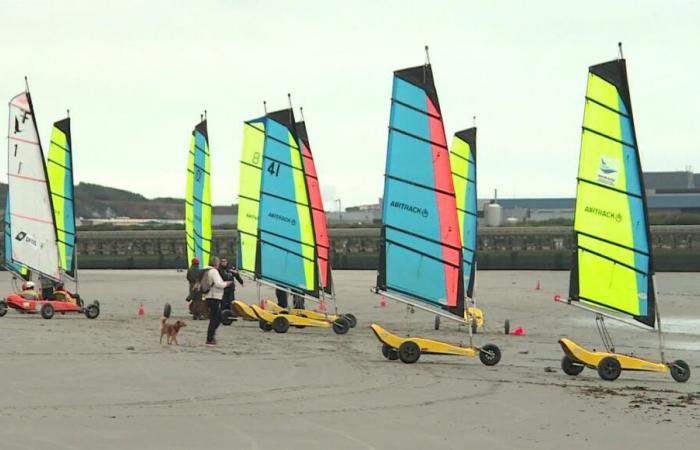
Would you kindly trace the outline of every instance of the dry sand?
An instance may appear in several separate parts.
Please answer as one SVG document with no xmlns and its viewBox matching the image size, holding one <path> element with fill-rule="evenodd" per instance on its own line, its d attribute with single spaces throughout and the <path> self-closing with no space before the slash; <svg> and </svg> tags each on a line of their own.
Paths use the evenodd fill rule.
<svg viewBox="0 0 700 450">
<path fill-rule="evenodd" d="M 93 322 L 81 316 L 57 316 L 49 321 L 9 311 L 0 321 L 0 369 L 4 388 L 0 397 L 0 449 L 271 449 L 425 449 L 452 448 L 541 449 L 700 448 L 700 276 L 696 274 L 661 274 L 658 278 L 669 358 L 687 360 L 695 374 L 687 384 L 676 384 L 669 375 L 626 372 L 615 382 L 604 382 L 589 368 L 579 378 L 569 378 L 558 369 L 562 354 L 556 339 L 565 334 L 590 347 L 601 347 L 592 315 L 552 301 L 552 295 L 567 292 L 567 272 L 479 272 L 478 298 L 486 313 L 488 330 L 476 338 L 477 343 L 493 342 L 501 347 L 504 359 L 496 368 L 484 367 L 477 358 L 425 356 L 414 366 L 385 360 L 368 326 L 373 320 L 393 331 L 466 342 L 466 329 L 444 322 L 440 331 L 433 330 L 433 317 L 425 313 L 408 314 L 404 306 L 390 301 L 386 308 L 379 308 L 379 298 L 369 292 L 375 272 L 335 272 L 340 306 L 359 317 L 359 326 L 343 337 L 322 329 L 292 329 L 285 335 L 262 332 L 254 322 L 238 322 L 218 330 L 218 348 L 204 347 L 205 322 L 189 320 L 180 335 L 180 347 L 159 345 L 159 318 L 166 300 L 174 305 L 174 317 L 186 317 L 184 273 L 169 271 L 83 271 L 80 290 L 86 299 L 100 298 L 103 314 Z M 619 349 L 657 359 L 656 335 L 625 326 L 610 326 Z M 526 330 L 526 337 L 503 336 L 503 319 Z M 256 301 L 256 288 L 249 282 L 237 297 Z M 136 317 L 140 301 L 145 304 L 146 317 Z M 2 274 L 2 285 L 9 289 L 8 275 Z M 538 279 L 543 289 L 534 290 Z"/>
</svg>

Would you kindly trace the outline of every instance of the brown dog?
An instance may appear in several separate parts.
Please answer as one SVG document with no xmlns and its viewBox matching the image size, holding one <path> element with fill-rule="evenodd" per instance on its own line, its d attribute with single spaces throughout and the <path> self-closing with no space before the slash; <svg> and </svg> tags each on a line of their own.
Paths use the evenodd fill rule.
<svg viewBox="0 0 700 450">
<path fill-rule="evenodd" d="M 170 324 L 166 323 L 167 318 L 163 317 L 161 320 L 160 337 L 160 342 L 162 345 L 162 337 L 167 334 L 167 341 L 168 346 L 174 342 L 176 345 L 180 345 L 177 341 L 177 335 L 180 329 L 186 325 L 183 321 L 177 320 L 174 324 Z"/>
</svg>

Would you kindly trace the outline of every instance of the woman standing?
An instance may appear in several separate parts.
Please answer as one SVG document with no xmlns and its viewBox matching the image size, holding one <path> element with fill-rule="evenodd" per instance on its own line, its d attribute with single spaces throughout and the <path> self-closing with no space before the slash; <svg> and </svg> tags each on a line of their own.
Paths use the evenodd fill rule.
<svg viewBox="0 0 700 450">
<path fill-rule="evenodd" d="M 207 333 L 206 345 L 211 346 L 216 346 L 215 334 L 217 329 L 221 322 L 221 301 L 224 293 L 224 289 L 232 283 L 232 281 L 224 282 L 218 270 L 220 263 L 218 256 L 211 256 L 209 260 L 209 267 L 206 268 L 201 281 L 202 292 L 205 296 L 207 305 L 209 309 L 210 320 Z"/>
</svg>

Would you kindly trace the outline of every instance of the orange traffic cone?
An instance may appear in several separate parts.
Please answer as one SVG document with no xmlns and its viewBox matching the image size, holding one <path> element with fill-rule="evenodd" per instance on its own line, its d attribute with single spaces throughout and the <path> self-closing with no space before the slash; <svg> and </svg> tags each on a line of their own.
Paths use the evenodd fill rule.
<svg viewBox="0 0 700 450">
<path fill-rule="evenodd" d="M 145 314 L 145 309 L 143 303 L 140 303 L 140 305 L 138 309 L 138 316 L 144 316 Z"/>
<path fill-rule="evenodd" d="M 386 300 L 384 296 L 381 296 L 380 303 L 380 307 L 384 308 L 385 306 L 386 308 L 387 304 Z"/>
<path fill-rule="evenodd" d="M 524 336 L 525 334 L 525 330 L 521 327 L 516 327 L 511 333 L 512 335 L 519 336 Z"/>
<path fill-rule="evenodd" d="M 326 311 L 326 306 L 325 301 L 322 300 L 319 304 L 319 311 L 324 312 Z"/>
</svg>

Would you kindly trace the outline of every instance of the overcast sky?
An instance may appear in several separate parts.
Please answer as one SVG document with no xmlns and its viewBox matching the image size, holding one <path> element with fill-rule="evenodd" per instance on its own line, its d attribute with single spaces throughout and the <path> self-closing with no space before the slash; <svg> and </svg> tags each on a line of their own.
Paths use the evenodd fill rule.
<svg viewBox="0 0 700 450">
<path fill-rule="evenodd" d="M 287 107 L 286 92 L 292 92 L 294 106 L 303 106 L 327 209 L 340 197 L 344 206 L 374 202 L 382 194 L 392 70 L 424 63 L 423 45 L 428 44 L 448 137 L 471 124 L 473 115 L 478 116 L 478 197 L 490 197 L 496 187 L 501 197 L 574 196 L 587 67 L 617 57 L 617 42 L 623 40 L 643 167 L 645 171 L 681 170 L 690 165 L 699 171 L 700 65 L 699 2 L 681 1 L 537 1 L 300 1 L 295 3 L 278 1 L 0 1 L 0 30 L 4 55 L 0 79 L 0 98 L 8 100 L 24 88 L 23 76 L 28 74 L 42 140 L 47 143 L 52 122 L 71 110 L 76 180 L 118 187 L 147 195 L 183 197 L 190 132 L 205 107 L 209 113 L 213 200 L 217 204 L 236 203 L 243 120 L 263 115 L 262 100 L 267 100 L 269 110 Z"/>
</svg>

